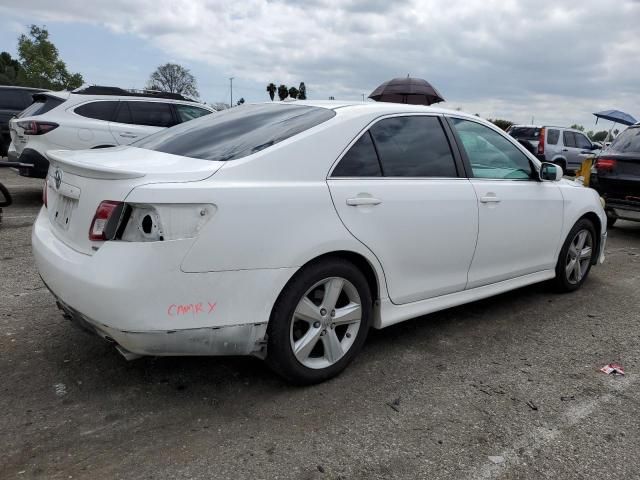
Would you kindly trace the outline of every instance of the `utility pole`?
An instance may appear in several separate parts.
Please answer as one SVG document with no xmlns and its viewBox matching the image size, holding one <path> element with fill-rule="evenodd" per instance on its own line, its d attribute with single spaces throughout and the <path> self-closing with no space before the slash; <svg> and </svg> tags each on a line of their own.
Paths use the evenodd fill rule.
<svg viewBox="0 0 640 480">
<path fill-rule="evenodd" d="M 362 101 L 365 102 L 365 95 L 363 92 L 362 97 Z"/>
<path fill-rule="evenodd" d="M 234 107 L 233 106 L 233 81 L 234 77 L 231 77 L 229 78 L 230 82 L 230 108 Z"/>
</svg>

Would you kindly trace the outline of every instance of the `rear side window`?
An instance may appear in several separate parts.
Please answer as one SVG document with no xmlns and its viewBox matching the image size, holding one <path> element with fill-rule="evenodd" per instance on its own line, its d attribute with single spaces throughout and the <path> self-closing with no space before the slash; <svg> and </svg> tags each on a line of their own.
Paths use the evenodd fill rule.
<svg viewBox="0 0 640 480">
<path fill-rule="evenodd" d="M 0 89 L 0 109 L 17 110 L 23 110 L 29 103 L 25 98 L 23 91 L 19 90 L 5 89 Z"/>
<path fill-rule="evenodd" d="M 32 104 L 27 107 L 27 108 L 17 115 L 17 118 L 42 115 L 42 114 L 46 113 L 64 103 L 64 100 L 58 98 L 47 96 L 38 95 L 35 99 Z"/>
<path fill-rule="evenodd" d="M 618 135 L 618 136 L 607 149 L 607 153 L 617 153 L 626 154 L 633 153 L 637 154 L 640 153 L 640 127 L 629 127 Z"/>
<path fill-rule="evenodd" d="M 453 156 L 448 142 L 439 120 L 435 117 L 416 116 L 383 119 L 371 127 L 370 131 L 378 152 L 384 177 L 458 177 Z"/>
<path fill-rule="evenodd" d="M 573 132 L 564 131 L 563 134 L 563 142 L 564 146 L 569 147 L 573 147 L 573 148 L 577 147 L 575 137 Z"/>
<path fill-rule="evenodd" d="M 382 174 L 374 145 L 369 132 L 365 132 L 356 142 L 343 157 L 332 173 L 332 177 L 380 177 Z"/>
<path fill-rule="evenodd" d="M 239 159 L 260 151 L 316 126 L 332 118 L 336 113 L 332 110 L 323 108 L 288 104 L 261 104 L 236 107 L 212 115 L 208 115 L 147 137 L 133 144 L 137 147 L 206 160 L 223 161 Z"/>
<path fill-rule="evenodd" d="M 122 101 L 115 122 L 122 123 L 160 127 L 169 127 L 175 125 L 171 108 L 169 104 L 159 102 L 127 101 Z"/>
<path fill-rule="evenodd" d="M 89 118 L 100 120 L 109 121 L 113 118 L 118 102 L 116 101 L 102 101 L 100 102 L 92 102 L 78 107 L 73 111 L 77 114 Z"/>
<path fill-rule="evenodd" d="M 547 143 L 551 145 L 555 145 L 558 143 L 559 137 L 559 130 L 555 129 L 549 129 L 547 132 Z"/>
<path fill-rule="evenodd" d="M 208 110 L 198 107 L 190 105 L 175 104 L 175 107 L 178 114 L 179 124 L 212 113 Z"/>
</svg>

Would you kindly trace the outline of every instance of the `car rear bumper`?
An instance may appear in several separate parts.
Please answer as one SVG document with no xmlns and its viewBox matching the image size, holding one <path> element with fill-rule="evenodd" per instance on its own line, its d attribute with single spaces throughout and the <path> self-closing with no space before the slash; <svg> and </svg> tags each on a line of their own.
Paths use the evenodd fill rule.
<svg viewBox="0 0 640 480">
<path fill-rule="evenodd" d="M 616 218 L 633 221 L 640 221 L 640 202 L 636 201 L 613 199 L 606 199 L 605 209 Z"/>
<path fill-rule="evenodd" d="M 32 236 L 33 253 L 40 275 L 62 309 L 74 322 L 99 335 L 114 341 L 127 352 L 142 355 L 240 355 L 260 352 L 272 306 L 282 288 L 296 269 L 289 268 L 193 273 L 185 273 L 180 270 L 180 262 L 192 244 L 191 240 L 140 243 L 128 242 L 106 242 L 91 256 L 73 250 L 58 238 L 43 207 L 34 225 Z"/>
</svg>

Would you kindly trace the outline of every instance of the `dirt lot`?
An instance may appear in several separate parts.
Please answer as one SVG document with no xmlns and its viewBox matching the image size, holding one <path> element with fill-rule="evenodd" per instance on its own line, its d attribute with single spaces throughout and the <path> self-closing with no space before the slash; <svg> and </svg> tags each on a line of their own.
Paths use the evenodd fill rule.
<svg viewBox="0 0 640 480">
<path fill-rule="evenodd" d="M 640 478 L 640 224 L 621 222 L 610 234 L 606 264 L 595 269 L 581 292 L 557 296 L 542 284 L 411 321 L 371 334 L 363 352 L 345 373 L 333 381 L 310 388 L 291 388 L 253 358 L 145 358 L 129 363 L 102 340 L 80 332 L 63 319 L 37 274 L 30 250 L 30 227 L 39 208 L 41 181 L 20 178 L 7 169 L 0 169 L 0 179 L 14 191 L 16 205 L 6 210 L 0 233 L 0 439 L 0 478 L 172 479 L 211 478 L 280 478 L 323 479 L 352 478 L 507 479 Z M 605 376 L 597 368 L 612 361 L 620 361 L 628 371 L 625 377 Z"/>
</svg>

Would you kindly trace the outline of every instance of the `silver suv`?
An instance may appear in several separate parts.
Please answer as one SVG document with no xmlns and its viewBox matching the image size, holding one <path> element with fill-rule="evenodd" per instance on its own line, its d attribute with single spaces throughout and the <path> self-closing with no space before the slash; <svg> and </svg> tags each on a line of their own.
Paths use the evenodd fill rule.
<svg viewBox="0 0 640 480">
<path fill-rule="evenodd" d="M 541 161 L 554 163 L 562 167 L 563 171 L 573 171 L 580 167 L 583 161 L 588 156 L 593 155 L 601 148 L 590 140 L 582 131 L 570 128 L 551 126 L 513 125 L 506 131 L 538 157 Z"/>
</svg>

